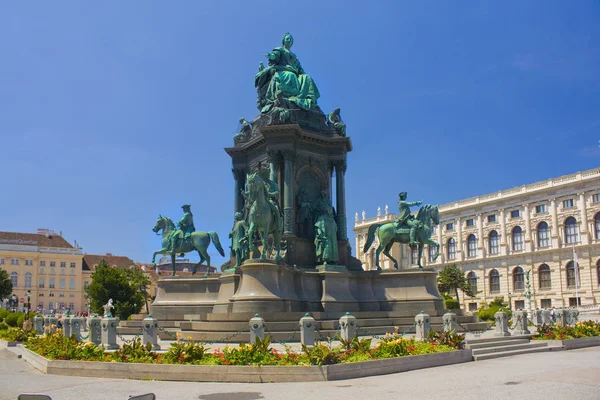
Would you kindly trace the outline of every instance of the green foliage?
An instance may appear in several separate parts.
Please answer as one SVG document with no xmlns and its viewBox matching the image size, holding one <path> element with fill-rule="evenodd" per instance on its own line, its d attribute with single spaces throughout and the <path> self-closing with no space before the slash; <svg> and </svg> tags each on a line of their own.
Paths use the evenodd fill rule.
<svg viewBox="0 0 600 400">
<path fill-rule="evenodd" d="M 132 268 L 124 270 L 132 288 L 137 291 L 139 297 L 146 306 L 146 312 L 149 312 L 148 302 L 151 296 L 149 295 L 148 290 L 151 284 L 151 280 L 141 269 L 137 268 Z M 135 313 L 139 313 L 139 310 L 134 312 Z"/>
<path fill-rule="evenodd" d="M 153 363 L 157 358 L 157 353 L 152 351 L 152 344 L 150 343 L 143 345 L 141 339 L 138 337 L 133 339 L 131 343 L 122 345 L 120 349 L 114 352 L 109 355 L 111 361 L 135 363 Z"/>
<path fill-rule="evenodd" d="M 1 268 L 0 269 L 0 299 L 8 298 L 11 294 L 13 289 L 12 281 L 11 283 L 10 277 L 7 271 Z"/>
<path fill-rule="evenodd" d="M 17 326 L 18 328 L 22 328 L 25 320 L 26 315 L 24 313 L 18 317 L 17 322 Z"/>
<path fill-rule="evenodd" d="M 1 323 L 4 319 L 9 313 L 8 309 L 0 308 L 0 321 Z"/>
<path fill-rule="evenodd" d="M 458 289 L 464 292 L 468 296 L 473 297 L 476 295 L 476 291 L 469 285 L 463 271 L 454 264 L 443 267 L 444 268 L 438 272 L 438 288 L 441 293 L 451 293 L 456 296 L 456 300 L 459 298 Z"/>
<path fill-rule="evenodd" d="M 458 334 L 453 330 L 447 332 L 439 331 L 435 331 L 431 330 L 428 334 L 428 341 L 432 343 L 449 346 L 458 349 L 464 349 L 465 334 Z"/>
<path fill-rule="evenodd" d="M 6 316 L 4 320 L 9 326 L 14 327 L 18 327 L 18 328 L 22 327 L 23 318 L 24 320 L 24 313 L 20 312 L 16 312 L 14 313 L 10 313 Z M 23 317 L 20 321 L 20 325 L 19 326 L 19 321 L 20 317 Z"/>
<path fill-rule="evenodd" d="M 498 311 L 502 311 L 506 312 L 509 320 L 510 320 L 512 316 L 512 312 L 504 301 L 503 297 L 495 297 L 489 304 L 483 303 L 481 307 L 477 313 L 478 318 L 482 321 L 495 322 L 495 315 Z"/>
<path fill-rule="evenodd" d="M 447 310 L 451 310 L 460 309 L 460 304 L 458 300 L 454 299 L 451 295 L 445 293 L 441 293 L 444 299 L 446 307 Z"/>
<path fill-rule="evenodd" d="M 76 360 L 99 361 L 107 361 L 103 347 L 98 347 L 89 342 L 84 343 L 76 341 L 74 336 L 68 337 L 63 336 L 60 328 L 56 333 L 50 334 L 45 334 L 40 337 L 30 339 L 27 343 L 27 348 L 49 359 L 56 360 Z"/>
<path fill-rule="evenodd" d="M 3 321 L 1 322 L 0 323 L 0 330 L 7 330 L 9 329 L 9 325 L 5 322 Z"/>
<path fill-rule="evenodd" d="M 86 290 L 88 298 L 90 299 L 91 309 L 95 312 L 102 315 L 104 311 L 103 307 L 112 297 L 114 306 L 114 312 L 120 319 L 125 320 L 132 314 L 139 313 L 144 302 L 144 297 L 139 291 L 139 287 L 135 286 L 140 282 L 130 282 L 130 274 L 125 270 L 110 267 L 105 260 L 101 260 L 92 275 L 92 281 Z"/>
<path fill-rule="evenodd" d="M 4 330 L 0 330 L 0 339 L 8 341 L 17 342 L 27 342 L 30 338 L 34 338 L 36 335 L 35 331 L 31 330 L 29 331 L 25 331 L 19 328 L 11 328 Z"/>
<path fill-rule="evenodd" d="M 338 363 L 340 362 L 341 350 L 332 348 L 331 343 L 318 342 L 311 348 L 307 347 L 306 345 L 302 344 L 302 349 L 304 353 L 302 357 L 308 364 L 313 365 L 329 365 Z"/>
<path fill-rule="evenodd" d="M 551 326 L 545 324 L 538 328 L 537 335 L 532 338 L 538 340 L 565 340 L 588 337 L 600 336 L 600 323 L 589 320 L 588 321 L 578 322 L 573 326 L 564 326 L 557 324 Z"/>
<path fill-rule="evenodd" d="M 193 364 L 198 363 L 203 360 L 206 353 L 206 348 L 202 343 L 186 342 L 179 342 L 172 343 L 170 348 L 163 356 L 163 362 L 177 364 Z"/>
</svg>

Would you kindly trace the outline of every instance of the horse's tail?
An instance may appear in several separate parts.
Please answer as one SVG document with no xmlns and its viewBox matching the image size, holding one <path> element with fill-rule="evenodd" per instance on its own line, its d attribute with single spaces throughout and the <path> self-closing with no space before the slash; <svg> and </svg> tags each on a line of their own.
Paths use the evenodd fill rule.
<svg viewBox="0 0 600 400">
<path fill-rule="evenodd" d="M 369 228 L 367 239 L 364 246 L 363 250 L 363 254 L 367 252 L 371 246 L 374 240 L 375 232 L 382 224 L 372 224 Z"/>
<path fill-rule="evenodd" d="M 221 245 L 218 234 L 215 232 L 211 231 L 209 232 L 208 233 L 210 238 L 214 244 L 220 254 L 224 257 L 225 255 L 224 251 Z"/>
</svg>

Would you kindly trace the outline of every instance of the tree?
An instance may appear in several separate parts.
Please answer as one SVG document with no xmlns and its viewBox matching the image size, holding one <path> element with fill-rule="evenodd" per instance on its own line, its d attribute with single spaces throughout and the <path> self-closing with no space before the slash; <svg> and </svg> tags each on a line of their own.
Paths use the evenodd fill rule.
<svg viewBox="0 0 600 400">
<path fill-rule="evenodd" d="M 0 268 L 0 299 L 4 299 L 9 297 L 12 292 L 13 288 L 12 282 L 8 273 L 6 270 Z"/>
<path fill-rule="evenodd" d="M 126 319 L 132 314 L 139 313 L 144 300 L 136 288 L 131 284 L 126 270 L 114 268 L 110 267 L 104 258 L 100 262 L 92 275 L 92 281 L 86 290 L 90 302 L 90 306 L 93 311 L 100 314 L 104 313 L 104 306 L 112 297 L 114 306 L 114 313 L 122 319 Z"/>
<path fill-rule="evenodd" d="M 457 301 L 459 299 L 458 290 L 459 289 L 464 292 L 467 296 L 473 297 L 477 294 L 468 283 L 463 271 L 454 264 L 444 267 L 438 274 L 438 287 L 441 293 L 455 293 Z"/>
<path fill-rule="evenodd" d="M 146 313 L 150 314 L 149 313 L 149 308 L 148 301 L 151 297 L 148 292 L 148 289 L 151 284 L 150 278 L 140 269 L 136 267 L 132 267 L 132 268 L 125 270 L 129 280 L 130 284 L 138 293 L 142 299 L 146 307 Z"/>
</svg>

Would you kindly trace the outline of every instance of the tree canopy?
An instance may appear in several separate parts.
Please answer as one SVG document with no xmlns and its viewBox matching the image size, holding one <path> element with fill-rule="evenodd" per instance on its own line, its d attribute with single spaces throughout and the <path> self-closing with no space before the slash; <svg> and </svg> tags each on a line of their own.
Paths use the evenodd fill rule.
<svg viewBox="0 0 600 400">
<path fill-rule="evenodd" d="M 458 292 L 458 288 L 468 296 L 473 297 L 476 295 L 476 291 L 469 285 L 463 271 L 454 264 L 443 267 L 444 268 L 438 272 L 438 288 L 441 293 L 451 293 L 455 295 L 457 300 L 459 299 Z"/>
<path fill-rule="evenodd" d="M 4 299 L 9 297 L 11 295 L 13 288 L 12 282 L 8 273 L 6 270 L 0 268 L 0 299 Z"/>
<path fill-rule="evenodd" d="M 139 313 L 145 301 L 145 295 L 140 292 L 139 278 L 131 279 L 132 274 L 127 270 L 110 267 L 107 261 L 103 259 L 100 261 L 92 275 L 92 280 L 86 290 L 91 309 L 98 314 L 103 314 L 104 310 L 103 306 L 107 303 L 109 299 L 113 299 L 114 310 L 114 314 L 125 320 L 132 314 Z"/>
</svg>

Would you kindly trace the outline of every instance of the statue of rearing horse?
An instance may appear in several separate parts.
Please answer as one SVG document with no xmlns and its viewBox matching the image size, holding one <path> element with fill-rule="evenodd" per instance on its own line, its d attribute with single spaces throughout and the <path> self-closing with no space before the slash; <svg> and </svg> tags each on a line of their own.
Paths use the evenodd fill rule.
<svg viewBox="0 0 600 400">
<path fill-rule="evenodd" d="M 398 262 L 389 252 L 394 242 L 408 244 L 410 241 L 410 227 L 398 227 L 395 222 L 383 224 L 374 224 L 369 227 L 367 239 L 362 252 L 366 253 L 373 243 L 376 230 L 379 242 L 379 246 L 376 250 L 376 265 L 378 270 L 381 270 L 379 257 L 382 252 L 394 262 L 394 267 L 398 270 Z M 432 226 L 439 224 L 439 211 L 437 206 L 429 205 L 425 205 L 418 210 L 416 218 L 420 223 L 415 232 L 415 238 L 418 245 L 418 266 L 422 269 L 421 259 L 423 248 L 425 244 L 436 246 L 436 252 L 433 259 L 434 262 L 439 255 L 439 251 L 440 247 L 438 243 L 431 239 L 432 231 Z"/>
</svg>

